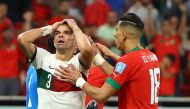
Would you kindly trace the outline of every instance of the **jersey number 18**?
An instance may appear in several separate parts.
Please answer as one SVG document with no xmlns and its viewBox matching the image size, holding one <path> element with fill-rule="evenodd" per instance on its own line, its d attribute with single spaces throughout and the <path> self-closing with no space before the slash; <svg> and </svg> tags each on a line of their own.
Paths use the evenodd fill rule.
<svg viewBox="0 0 190 109">
<path fill-rule="evenodd" d="M 159 75 L 160 77 L 160 69 L 159 68 L 155 68 L 153 69 L 149 69 L 149 73 L 151 78 L 150 77 L 151 81 L 151 93 L 150 104 L 158 103 L 158 91 L 160 84 L 159 77 L 160 79 Z"/>
</svg>

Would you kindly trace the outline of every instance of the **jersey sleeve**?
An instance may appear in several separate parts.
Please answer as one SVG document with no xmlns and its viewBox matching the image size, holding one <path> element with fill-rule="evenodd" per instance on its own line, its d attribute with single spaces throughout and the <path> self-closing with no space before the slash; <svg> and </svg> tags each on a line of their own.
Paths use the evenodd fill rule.
<svg viewBox="0 0 190 109">
<path fill-rule="evenodd" d="M 50 54 L 48 51 L 42 48 L 36 47 L 36 50 L 34 56 L 34 61 L 33 59 L 32 63 L 36 69 L 38 69 L 42 67 L 42 63 L 43 59 L 45 56 Z"/>
<path fill-rule="evenodd" d="M 127 57 L 123 57 L 125 58 L 121 58 L 117 63 L 112 74 L 106 79 L 106 83 L 110 84 L 116 91 L 120 89 L 122 85 L 132 79 L 133 75 L 133 72 L 135 68 L 136 61 L 131 58 Z"/>
</svg>

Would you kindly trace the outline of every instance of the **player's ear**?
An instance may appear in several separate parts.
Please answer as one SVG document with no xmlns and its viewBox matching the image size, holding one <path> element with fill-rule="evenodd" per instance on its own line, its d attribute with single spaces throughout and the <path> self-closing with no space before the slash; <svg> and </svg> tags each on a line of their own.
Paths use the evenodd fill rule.
<svg viewBox="0 0 190 109">
<path fill-rule="evenodd" d="M 123 33 L 122 38 L 124 41 L 126 40 L 127 36 L 127 34 Z"/>
</svg>

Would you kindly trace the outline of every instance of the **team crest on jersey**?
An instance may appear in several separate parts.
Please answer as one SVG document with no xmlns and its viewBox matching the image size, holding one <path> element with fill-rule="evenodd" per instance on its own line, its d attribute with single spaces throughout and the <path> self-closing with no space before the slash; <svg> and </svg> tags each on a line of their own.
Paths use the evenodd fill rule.
<svg viewBox="0 0 190 109">
<path fill-rule="evenodd" d="M 122 62 L 118 62 L 120 63 L 117 63 L 115 70 L 115 72 L 120 73 L 118 74 L 122 74 L 122 73 L 124 70 L 126 66 L 126 64 Z"/>
</svg>

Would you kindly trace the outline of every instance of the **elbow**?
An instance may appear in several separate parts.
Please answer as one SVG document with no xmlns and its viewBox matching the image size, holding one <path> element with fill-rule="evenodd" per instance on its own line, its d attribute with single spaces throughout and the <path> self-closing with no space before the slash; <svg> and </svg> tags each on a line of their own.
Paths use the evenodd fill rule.
<svg viewBox="0 0 190 109">
<path fill-rule="evenodd" d="M 17 40 L 18 44 L 21 46 L 25 45 L 25 41 L 26 42 L 23 34 L 24 33 L 18 35 Z"/>
<path fill-rule="evenodd" d="M 21 45 L 23 41 L 22 42 L 23 38 L 23 35 L 21 34 L 19 34 L 17 38 L 18 45 L 19 43 Z"/>
</svg>

